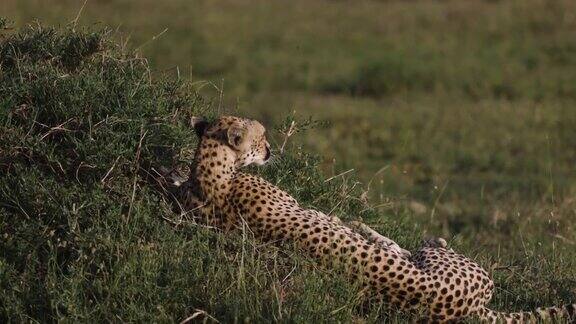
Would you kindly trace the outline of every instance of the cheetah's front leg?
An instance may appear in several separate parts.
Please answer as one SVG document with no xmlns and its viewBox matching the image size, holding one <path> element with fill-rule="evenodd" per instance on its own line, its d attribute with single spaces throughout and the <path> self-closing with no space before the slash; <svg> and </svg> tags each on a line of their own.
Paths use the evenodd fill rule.
<svg viewBox="0 0 576 324">
<path fill-rule="evenodd" d="M 358 221 L 352 221 L 348 224 L 358 231 L 362 235 L 375 244 L 380 246 L 384 248 L 392 249 L 404 257 L 408 258 L 412 255 L 409 251 L 402 248 L 394 241 L 382 235 L 365 224 Z"/>
</svg>

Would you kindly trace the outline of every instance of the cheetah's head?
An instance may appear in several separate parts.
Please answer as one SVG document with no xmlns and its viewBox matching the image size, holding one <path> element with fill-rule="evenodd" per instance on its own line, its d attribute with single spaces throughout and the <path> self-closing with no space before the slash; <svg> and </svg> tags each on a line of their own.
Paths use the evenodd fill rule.
<svg viewBox="0 0 576 324">
<path fill-rule="evenodd" d="M 244 118 L 229 116 L 223 116 L 212 122 L 207 122 L 204 118 L 192 117 L 192 124 L 197 134 L 202 141 L 209 138 L 217 141 L 221 144 L 231 149 L 236 154 L 236 159 L 235 163 L 237 167 L 247 166 L 253 163 L 260 165 L 265 164 L 271 157 L 270 146 L 265 136 L 265 129 L 258 121 Z"/>
</svg>

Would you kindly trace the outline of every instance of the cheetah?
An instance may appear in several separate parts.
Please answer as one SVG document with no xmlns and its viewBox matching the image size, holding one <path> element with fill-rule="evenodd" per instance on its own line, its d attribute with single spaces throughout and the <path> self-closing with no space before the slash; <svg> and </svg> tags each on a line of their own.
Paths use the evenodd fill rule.
<svg viewBox="0 0 576 324">
<path fill-rule="evenodd" d="M 260 177 L 240 172 L 241 168 L 250 164 L 263 165 L 271 158 L 270 146 L 266 139 L 265 128 L 257 121 L 238 117 L 226 116 L 211 122 L 201 118 L 193 118 L 192 123 L 196 133 L 200 139 L 188 180 L 175 182 L 175 194 L 183 209 L 192 213 L 199 222 L 227 231 L 246 224 L 258 238 L 267 241 L 289 241 L 327 267 L 338 263 L 352 280 L 360 281 L 376 297 L 398 310 L 418 311 L 429 322 L 454 322 L 474 316 L 484 322 L 518 323 L 561 318 L 571 321 L 575 320 L 576 303 L 560 307 L 540 308 L 532 312 L 503 313 L 491 310 L 487 306 L 493 294 L 494 284 L 488 273 L 472 260 L 449 249 L 444 239 L 429 239 L 412 255 L 397 244 L 361 223 L 345 224 L 338 219 L 318 211 L 302 207 L 293 197 Z"/>
</svg>

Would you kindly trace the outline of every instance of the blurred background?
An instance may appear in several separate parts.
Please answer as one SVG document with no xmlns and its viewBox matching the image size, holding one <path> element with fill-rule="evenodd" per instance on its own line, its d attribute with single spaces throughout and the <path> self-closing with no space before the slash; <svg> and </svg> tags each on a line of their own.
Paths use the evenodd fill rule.
<svg viewBox="0 0 576 324">
<path fill-rule="evenodd" d="M 108 27 L 126 46 L 148 59 L 156 73 L 169 73 L 196 81 L 199 91 L 228 113 L 245 115 L 262 120 L 268 125 L 281 125 L 284 120 L 295 116 L 300 124 L 315 126 L 289 139 L 289 143 L 320 154 L 325 177 L 340 175 L 358 182 L 371 204 L 383 210 L 407 208 L 412 221 L 422 225 L 423 231 L 450 237 L 473 237 L 465 243 L 499 247 L 526 241 L 552 248 L 557 245 L 568 248 L 576 244 L 576 77 L 576 2 L 572 0 L 473 0 L 291 1 L 89 0 L 1 0 L 0 13 L 13 21 L 16 27 L 38 22 L 62 26 L 74 21 L 83 26 Z M 275 142 L 281 145 L 281 133 Z"/>
</svg>

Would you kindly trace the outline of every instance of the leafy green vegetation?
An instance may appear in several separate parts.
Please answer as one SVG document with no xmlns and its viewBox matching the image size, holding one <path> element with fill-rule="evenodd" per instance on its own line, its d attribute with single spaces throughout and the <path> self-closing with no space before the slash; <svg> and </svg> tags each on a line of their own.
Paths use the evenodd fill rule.
<svg viewBox="0 0 576 324">
<path fill-rule="evenodd" d="M 148 176 L 153 165 L 173 165 L 195 147 L 195 137 L 187 122 L 192 115 L 212 115 L 214 108 L 194 92 L 190 83 L 151 73 L 145 61 L 124 52 L 107 38 L 108 31 L 59 30 L 35 25 L 8 36 L 0 44 L 0 93 L 2 110 L 0 116 L 0 301 L 2 321 L 151 321 L 177 321 L 192 316 L 201 319 L 216 317 L 221 321 L 266 321 L 286 319 L 348 321 L 359 313 L 354 309 L 361 303 L 354 296 L 360 291 L 340 278 L 314 268 L 314 263 L 302 258 L 289 246 L 282 248 L 260 244 L 246 232 L 227 236 L 196 226 L 183 215 L 174 215 L 161 193 L 155 191 Z M 353 199 L 337 202 L 346 192 L 339 193 L 341 183 L 326 184 L 316 169 L 318 160 L 301 152 L 282 156 L 275 166 L 265 170 L 267 178 L 293 190 L 303 202 L 334 209 L 343 214 L 375 215 Z M 399 231 L 401 225 L 389 225 Z"/>
<path fill-rule="evenodd" d="M 196 142 L 186 123 L 190 115 L 242 114 L 260 119 L 269 127 L 274 148 L 282 147 L 292 119 L 298 132 L 287 139 L 286 150 L 274 164 L 257 171 L 308 205 L 345 218 L 361 218 L 403 245 L 413 249 L 427 235 L 446 237 L 457 250 L 479 261 L 495 278 L 497 288 L 492 308 L 505 311 L 576 301 L 576 127 L 576 35 L 575 2 L 569 0 L 439 1 L 295 1 L 291 4 L 266 1 L 89 1 L 83 9 L 78 1 L 7 0 L 0 3 L 0 11 L 14 21 L 15 29 L 3 30 L 0 57 L 0 300 L 2 320 L 136 320 L 179 321 L 195 314 L 201 319 L 209 315 L 221 321 L 348 321 L 406 320 L 405 315 L 388 314 L 376 305 L 364 307 L 356 289 L 333 274 L 324 273 L 289 247 L 264 246 L 241 233 L 230 238 L 198 227 L 172 213 L 142 173 L 151 165 L 169 165 L 188 160 Z M 35 23 L 21 31 L 35 18 L 62 29 L 41 28 Z"/>
</svg>

